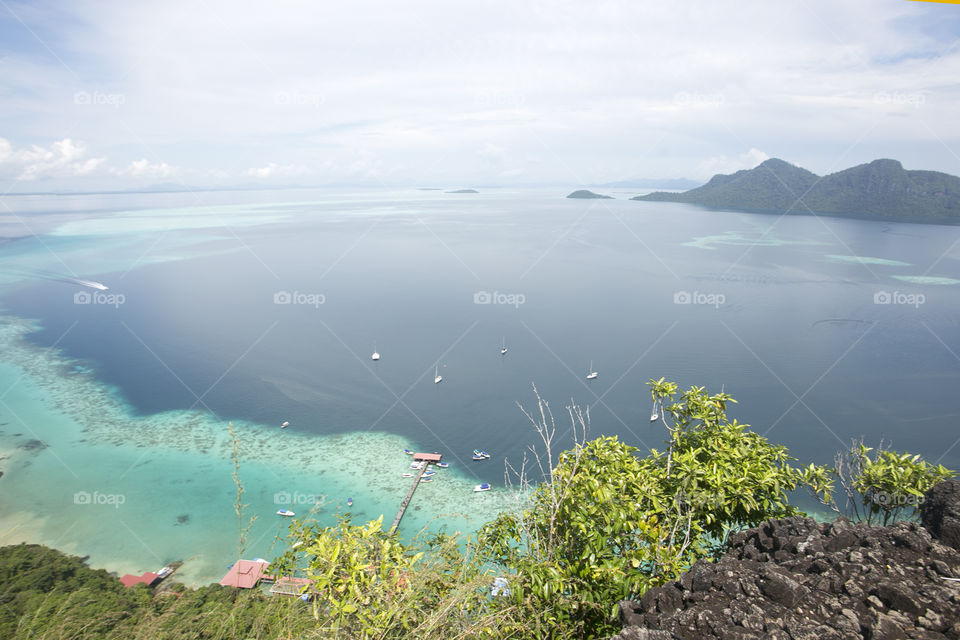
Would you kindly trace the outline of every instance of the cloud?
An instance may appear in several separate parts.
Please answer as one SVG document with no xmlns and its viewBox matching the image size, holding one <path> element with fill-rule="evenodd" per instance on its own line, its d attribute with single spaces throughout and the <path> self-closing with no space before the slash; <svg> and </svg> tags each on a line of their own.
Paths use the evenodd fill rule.
<svg viewBox="0 0 960 640">
<path fill-rule="evenodd" d="M 91 174 L 104 162 L 104 158 L 88 157 L 85 145 L 67 138 L 51 143 L 48 147 L 33 145 L 27 148 L 15 148 L 9 140 L 0 137 L 0 176 L 22 181 L 32 181 L 40 178 L 85 176 Z"/>
<path fill-rule="evenodd" d="M 953 112 L 960 99 L 960 49 L 944 25 L 944 8 L 892 0 L 802 0 L 747 5 L 740 0 L 714 0 L 689 13 L 676 4 L 610 0 L 593 3 L 497 0 L 465 6 L 440 0 L 420 0 L 416 9 L 361 0 L 333 5 L 279 0 L 268 5 L 252 0 L 171 1 L 159 4 L 107 0 L 90 6 L 52 0 L 23 13 L 25 22 L 69 65 L 69 72 L 25 32 L 5 50 L 0 85 L 0 131 L 14 131 L 27 142 L 52 134 L 93 141 L 105 155 L 181 167 L 184 175 L 202 176 L 221 168 L 236 180 L 312 176 L 325 181 L 348 180 L 470 183 L 522 173 L 524 182 L 543 180 L 604 181 L 633 176 L 687 176 L 739 169 L 753 161 L 743 150 L 762 149 L 818 172 L 893 154 L 910 166 L 957 172 L 955 152 L 960 152 L 960 121 Z M 497 148 L 510 150 L 506 161 L 497 161 Z M 134 177 L 130 172 L 108 176 L 117 181 Z M 78 105 L 75 95 L 92 97 Z"/>
</svg>

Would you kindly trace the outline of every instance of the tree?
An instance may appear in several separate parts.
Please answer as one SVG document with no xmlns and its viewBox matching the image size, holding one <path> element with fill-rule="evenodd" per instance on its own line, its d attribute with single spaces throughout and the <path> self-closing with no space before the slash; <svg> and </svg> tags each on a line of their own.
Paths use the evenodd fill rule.
<svg viewBox="0 0 960 640">
<path fill-rule="evenodd" d="M 528 597 L 530 609 L 542 609 L 566 634 L 582 637 L 611 632 L 611 606 L 621 599 L 639 596 L 647 589 L 675 578 L 697 559 L 705 556 L 730 530 L 753 525 L 766 519 L 802 513 L 788 504 L 788 493 L 804 482 L 808 472 L 791 467 L 788 452 L 726 417 L 727 404 L 735 401 L 725 393 L 710 395 L 698 386 L 679 394 L 676 384 L 662 380 L 649 382 L 654 401 L 664 406 L 664 421 L 670 434 L 666 453 L 655 450 L 639 459 L 637 449 L 609 436 L 586 441 L 590 413 L 572 404 L 566 408 L 576 437 L 574 447 L 560 455 L 554 466 L 551 452 L 556 426 L 549 404 L 537 394 L 537 411 L 525 412 L 544 442 L 546 452 L 534 457 L 544 476 L 541 484 L 531 490 L 529 500 L 514 513 L 505 513 L 482 529 L 478 542 L 483 555 L 517 573 L 513 598 L 519 603 Z M 528 486 L 526 458 L 519 474 L 521 488 Z"/>
<path fill-rule="evenodd" d="M 882 442 L 872 457 L 870 453 L 874 449 L 866 446 L 862 440 L 853 442 L 849 451 L 836 454 L 835 468 L 830 470 L 831 477 L 840 483 L 846 501 L 841 507 L 830 494 L 821 496 L 819 500 L 839 513 L 846 513 L 869 524 L 877 522 L 884 526 L 897 520 L 905 515 L 915 518 L 925 492 L 936 484 L 956 475 L 941 465 L 932 465 L 921 459 L 919 455 L 885 450 Z"/>
</svg>

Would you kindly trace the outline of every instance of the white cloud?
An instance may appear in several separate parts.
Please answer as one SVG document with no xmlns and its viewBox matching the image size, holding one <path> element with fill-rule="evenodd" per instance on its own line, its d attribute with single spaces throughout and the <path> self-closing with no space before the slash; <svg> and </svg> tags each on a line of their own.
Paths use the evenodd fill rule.
<svg viewBox="0 0 960 640">
<path fill-rule="evenodd" d="M 16 148 L 8 139 L 0 138 L 0 176 L 20 181 L 29 181 L 49 177 L 65 177 L 84 176 L 92 173 L 104 162 L 104 158 L 88 157 L 85 145 L 67 138 L 51 143 L 47 148 L 36 144 L 26 148 Z"/>
<path fill-rule="evenodd" d="M 960 48 L 933 27 L 942 8 L 894 0 L 874 0 L 866 10 L 862 0 L 785 0 L 768 4 L 721 0 L 696 5 L 609 0 L 594 3 L 499 0 L 465 5 L 437 0 L 418 0 L 414 9 L 364 0 L 340 4 L 245 0 L 171 1 L 160 5 L 112 0 L 86 7 L 55 0 L 31 10 L 25 18 L 77 74 L 68 73 L 45 52 L 12 51 L 0 76 L 0 130 L 16 130 L 26 141 L 54 132 L 96 142 L 96 148 L 111 156 L 152 158 L 152 165 L 181 166 L 184 175 L 204 176 L 219 168 L 238 179 L 313 176 L 324 182 L 357 178 L 463 183 L 523 174 L 523 180 L 603 181 L 634 176 L 688 176 L 747 166 L 741 152 L 754 146 L 821 173 L 834 166 L 840 149 L 844 166 L 894 154 L 910 166 L 960 172 L 951 149 L 959 151 Z M 76 104 L 77 92 L 124 98 Z M 495 149 L 509 149 L 508 162 L 496 161 Z M 257 158 L 283 158 L 266 165 Z"/>
</svg>

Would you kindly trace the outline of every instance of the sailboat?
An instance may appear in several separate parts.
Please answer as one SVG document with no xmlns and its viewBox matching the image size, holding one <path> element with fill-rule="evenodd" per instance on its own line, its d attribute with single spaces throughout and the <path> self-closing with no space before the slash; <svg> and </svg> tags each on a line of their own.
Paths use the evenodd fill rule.
<svg viewBox="0 0 960 640">
<path fill-rule="evenodd" d="M 506 354 L 508 350 L 506 346 L 505 345 L 505 336 L 502 343 L 502 347 L 500 351 L 501 356 Z"/>
<path fill-rule="evenodd" d="M 659 419 L 659 413 L 660 411 L 658 406 L 658 402 L 655 400 L 653 404 L 652 411 L 650 418 L 650 421 L 653 422 Z"/>
<path fill-rule="evenodd" d="M 590 363 L 589 371 L 586 377 L 587 380 L 592 380 L 597 378 L 598 376 L 598 372 L 594 371 L 593 372 L 592 360 Z"/>
<path fill-rule="evenodd" d="M 438 364 L 435 368 L 435 374 L 434 383 L 436 384 L 440 383 L 443 379 L 442 376 L 439 375 L 438 370 Z"/>
<path fill-rule="evenodd" d="M 374 347 L 374 352 L 372 353 L 371 358 L 373 361 L 377 361 L 380 359 L 380 355 L 377 350 L 376 347 L 376 341 Z"/>
</svg>

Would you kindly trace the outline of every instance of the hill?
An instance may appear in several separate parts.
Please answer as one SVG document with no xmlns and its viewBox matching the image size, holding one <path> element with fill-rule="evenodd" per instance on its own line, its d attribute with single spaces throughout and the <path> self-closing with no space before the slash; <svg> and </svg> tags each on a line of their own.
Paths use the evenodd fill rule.
<svg viewBox="0 0 960 640">
<path fill-rule="evenodd" d="M 907 170 L 897 160 L 881 159 L 821 177 L 811 172 L 778 159 L 770 159 L 754 168 L 727 175 L 717 174 L 706 185 L 680 193 L 658 192 L 632 198 L 632 200 L 688 203 L 719 208 L 801 214 L 814 213 L 917 222 L 960 223 L 960 178 L 942 172 Z"/>
<path fill-rule="evenodd" d="M 614 199 L 610 196 L 595 193 L 591 191 L 587 190 L 578 190 L 573 192 L 566 196 L 566 198 L 573 199 Z"/>
</svg>

